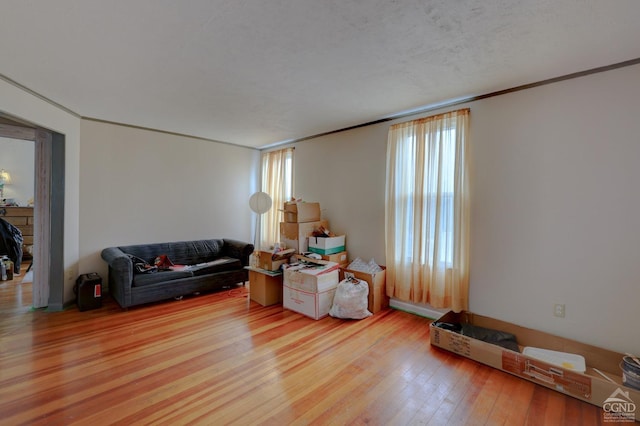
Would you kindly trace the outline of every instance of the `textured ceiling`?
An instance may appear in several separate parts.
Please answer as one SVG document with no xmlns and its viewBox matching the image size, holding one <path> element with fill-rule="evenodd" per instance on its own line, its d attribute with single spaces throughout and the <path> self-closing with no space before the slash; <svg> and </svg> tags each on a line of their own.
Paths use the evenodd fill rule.
<svg viewBox="0 0 640 426">
<path fill-rule="evenodd" d="M 163 130 L 257 148 L 365 123 L 449 100 L 483 94 L 629 60 L 640 58 L 640 0 L 498 0 L 472 1 L 450 0 L 183 0 L 0 0 L 0 74 L 85 117 Z"/>
</svg>

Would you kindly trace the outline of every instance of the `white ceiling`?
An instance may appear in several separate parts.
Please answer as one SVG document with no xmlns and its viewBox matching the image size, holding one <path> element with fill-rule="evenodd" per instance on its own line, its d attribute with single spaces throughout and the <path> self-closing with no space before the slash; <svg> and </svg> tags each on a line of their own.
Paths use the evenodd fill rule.
<svg viewBox="0 0 640 426">
<path fill-rule="evenodd" d="M 358 125 L 449 100 L 493 92 L 585 70 L 640 58 L 640 0 L 497 0 L 268 0 L 0 0 L 0 74 L 84 117 L 146 127 L 254 147 L 260 147 Z"/>
</svg>

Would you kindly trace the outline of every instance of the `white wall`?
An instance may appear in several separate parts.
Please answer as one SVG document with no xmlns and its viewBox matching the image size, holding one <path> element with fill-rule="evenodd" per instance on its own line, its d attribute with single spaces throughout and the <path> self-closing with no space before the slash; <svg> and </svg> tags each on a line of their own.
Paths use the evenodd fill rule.
<svg viewBox="0 0 640 426">
<path fill-rule="evenodd" d="M 80 187 L 81 201 L 80 240 L 81 272 L 95 271 L 107 278 L 107 267 L 99 254 L 105 247 L 156 242 L 214 238 L 232 238 L 250 242 L 254 240 L 251 228 L 253 221 L 248 203 L 249 198 L 256 188 L 259 163 L 259 152 L 252 149 L 89 120 L 82 120 L 81 130 L 82 140 L 80 168 L 82 179 Z"/>
<path fill-rule="evenodd" d="M 636 117 L 640 107 L 640 66 L 636 65 L 461 105 L 455 108 L 471 107 L 472 228 L 470 311 L 616 350 L 640 353 L 640 340 L 635 329 L 640 322 L 640 249 L 640 197 L 636 188 L 640 178 L 640 120 Z M 295 192 L 309 201 L 319 201 L 332 230 L 346 233 L 349 257 L 374 258 L 384 265 L 384 198 L 386 141 L 388 129 L 392 121 L 297 143 L 295 154 Z M 566 304 L 566 318 L 553 317 L 554 303 Z"/>
<path fill-rule="evenodd" d="M 307 201 L 316 201 L 320 203 L 323 219 L 329 220 L 329 229 L 335 233 L 346 235 L 346 243 L 350 258 L 358 256 L 368 261 L 373 258 L 379 263 L 384 263 L 384 214 L 387 126 L 371 126 L 335 134 L 296 144 L 294 155 L 294 189 L 296 197 L 301 197 Z"/>
<path fill-rule="evenodd" d="M 35 143 L 32 141 L 19 140 L 0 137 L 0 169 L 5 169 L 10 173 L 11 179 L 11 185 L 4 185 L 4 198 L 8 199 L 12 199 L 20 206 L 27 206 L 29 199 L 34 198 L 34 182 L 35 178 L 34 167 Z"/>
<path fill-rule="evenodd" d="M 640 195 L 637 188 L 640 181 L 640 119 L 640 66 L 638 65 L 485 100 L 472 106 L 473 189 L 471 279 L 471 308 L 475 311 L 582 341 L 623 351 L 640 353 L 640 339 L 636 330 L 640 320 L 640 250 Z M 554 303 L 566 304 L 566 319 L 556 318 L 552 313 Z"/>
<path fill-rule="evenodd" d="M 64 226 L 64 251 L 65 289 L 64 302 L 74 299 L 72 289 L 78 273 L 79 245 L 79 162 L 80 140 L 80 119 L 73 115 L 1 79 L 0 80 L 0 111 L 19 119 L 59 133 L 65 135 L 65 175 Z"/>
</svg>

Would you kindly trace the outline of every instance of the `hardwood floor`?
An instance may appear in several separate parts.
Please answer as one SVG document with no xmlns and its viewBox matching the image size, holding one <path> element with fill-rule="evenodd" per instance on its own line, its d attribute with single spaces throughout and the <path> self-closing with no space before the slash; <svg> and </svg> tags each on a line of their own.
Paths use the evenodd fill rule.
<svg viewBox="0 0 640 426">
<path fill-rule="evenodd" d="M 0 319 L 24 312 L 29 311 L 32 305 L 32 284 L 21 285 L 29 265 L 31 261 L 27 260 L 22 262 L 19 275 L 15 274 L 12 280 L 4 281 L 0 281 Z"/>
<path fill-rule="evenodd" d="M 315 321 L 278 306 L 263 307 L 248 299 L 246 287 L 123 310 L 107 297 L 101 309 L 81 312 L 74 307 L 62 312 L 33 311 L 24 302 L 31 284 L 1 284 L 0 291 L 0 425 L 204 424 L 331 425 L 353 424 L 390 425 L 444 424 L 501 425 L 585 425 L 602 423 L 602 409 L 429 345 L 429 319 L 389 309 L 362 321 L 346 321 L 329 317 Z"/>
</svg>

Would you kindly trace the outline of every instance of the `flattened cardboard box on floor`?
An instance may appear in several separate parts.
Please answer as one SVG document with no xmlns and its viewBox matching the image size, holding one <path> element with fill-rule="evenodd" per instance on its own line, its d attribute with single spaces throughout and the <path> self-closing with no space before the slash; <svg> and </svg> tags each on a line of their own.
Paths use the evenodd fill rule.
<svg viewBox="0 0 640 426">
<path fill-rule="evenodd" d="M 640 391 L 622 385 L 620 364 L 623 358 L 622 354 L 495 319 L 467 312 L 449 312 L 439 318 L 438 322 L 461 324 L 465 323 L 509 333 L 515 335 L 520 347 L 534 347 L 581 355 L 586 359 L 586 370 L 584 374 L 577 371 L 548 363 L 508 349 L 463 335 L 431 324 L 430 329 L 430 338 L 431 344 L 557 391 L 603 408 L 603 419 L 608 420 L 619 420 L 621 415 L 640 421 L 640 399 Z M 609 381 L 596 372 L 597 370 L 603 373 L 614 382 Z M 618 405 L 612 404 L 615 399 Z"/>
</svg>

